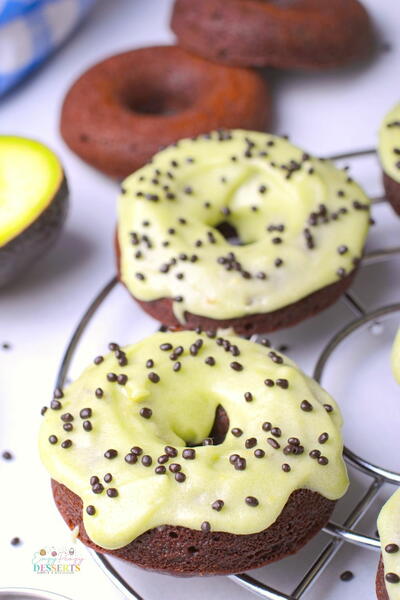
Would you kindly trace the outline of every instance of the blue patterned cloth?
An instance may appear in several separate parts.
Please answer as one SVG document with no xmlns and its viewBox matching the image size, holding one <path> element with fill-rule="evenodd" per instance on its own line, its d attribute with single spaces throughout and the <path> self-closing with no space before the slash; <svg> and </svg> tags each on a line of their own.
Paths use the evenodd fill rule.
<svg viewBox="0 0 400 600">
<path fill-rule="evenodd" d="M 68 36 L 97 0 L 0 0 L 0 96 L 23 79 L 27 75 L 43 62 Z"/>
</svg>

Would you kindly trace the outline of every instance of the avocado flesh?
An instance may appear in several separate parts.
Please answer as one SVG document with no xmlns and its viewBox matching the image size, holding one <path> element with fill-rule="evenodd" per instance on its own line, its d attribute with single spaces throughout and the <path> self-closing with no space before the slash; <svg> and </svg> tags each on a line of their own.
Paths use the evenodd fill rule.
<svg viewBox="0 0 400 600">
<path fill-rule="evenodd" d="M 57 241 L 67 214 L 68 204 L 68 187 L 61 163 L 51 150 L 38 142 L 14 136 L 0 136 L 0 289 L 18 278 L 42 256 L 46 254 L 53 244 Z"/>
<path fill-rule="evenodd" d="M 52 201 L 63 180 L 63 170 L 57 157 L 50 149 L 38 142 L 14 136 L 0 136 L 0 248 L 16 237 L 33 223 L 46 209 Z"/>
</svg>

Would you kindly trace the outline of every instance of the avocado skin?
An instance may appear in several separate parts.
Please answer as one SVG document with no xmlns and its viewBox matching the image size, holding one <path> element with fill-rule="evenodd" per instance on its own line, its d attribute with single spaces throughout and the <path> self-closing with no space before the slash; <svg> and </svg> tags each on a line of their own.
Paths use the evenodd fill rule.
<svg viewBox="0 0 400 600">
<path fill-rule="evenodd" d="M 32 266 L 41 256 L 46 254 L 58 239 L 68 211 L 69 193 L 67 181 L 64 174 L 62 182 L 56 193 L 47 208 L 41 213 L 37 219 L 18 235 L 0 248 L 0 288 L 4 287 L 14 281 Z"/>
</svg>

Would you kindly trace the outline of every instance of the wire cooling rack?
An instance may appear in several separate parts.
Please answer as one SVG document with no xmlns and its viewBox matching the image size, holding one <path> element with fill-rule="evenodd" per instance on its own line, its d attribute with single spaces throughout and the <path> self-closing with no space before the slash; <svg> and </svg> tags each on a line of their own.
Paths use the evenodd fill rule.
<svg viewBox="0 0 400 600">
<path fill-rule="evenodd" d="M 289 595 L 267 585 L 247 574 L 238 574 L 229 576 L 230 580 L 257 596 L 269 600 L 298 600 L 306 596 L 307 592 L 324 571 L 337 552 L 346 544 L 353 544 L 376 552 L 380 552 L 380 541 L 376 538 L 367 536 L 359 532 L 355 528 L 377 496 L 384 484 L 400 485 L 400 474 L 372 463 L 358 455 L 349 448 L 344 447 L 344 457 L 348 464 L 369 477 L 370 485 L 358 500 L 342 523 L 329 522 L 323 531 L 330 536 L 330 540 L 323 548 Z M 368 324 L 379 332 L 380 320 L 389 315 L 400 313 L 400 303 L 390 304 L 371 311 L 367 310 L 353 292 L 349 291 L 343 297 L 342 301 L 346 302 L 355 317 L 351 321 L 333 335 L 320 354 L 314 369 L 313 377 L 321 383 L 328 364 L 335 350 L 352 334 Z M 57 387 L 64 386 L 71 363 L 84 332 L 101 305 L 118 283 L 117 277 L 113 277 L 96 296 L 82 317 L 69 342 L 61 363 L 56 382 Z M 89 550 L 93 559 L 122 593 L 128 598 L 138 600 L 145 600 L 118 571 L 105 555 Z M 359 268 L 400 257 L 400 247 L 370 252 L 365 255 Z M 369 149 L 328 156 L 331 161 L 351 160 L 374 156 L 377 152 L 373 149 Z M 374 205 L 385 201 L 385 196 L 371 198 Z M 250 339 L 256 343 L 259 337 L 255 335 Z"/>
</svg>

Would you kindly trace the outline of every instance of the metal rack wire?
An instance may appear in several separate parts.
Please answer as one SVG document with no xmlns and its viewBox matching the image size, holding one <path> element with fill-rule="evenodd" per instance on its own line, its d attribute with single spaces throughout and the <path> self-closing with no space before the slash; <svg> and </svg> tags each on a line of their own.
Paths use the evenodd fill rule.
<svg viewBox="0 0 400 600">
<path fill-rule="evenodd" d="M 378 494 L 384 484 L 388 483 L 400 487 L 400 474 L 371 463 L 345 446 L 344 456 L 347 463 L 370 478 L 372 482 L 342 523 L 330 522 L 323 530 L 331 538 L 289 595 L 271 587 L 246 574 L 230 575 L 229 579 L 255 595 L 266 600 L 300 600 L 323 572 L 335 555 L 345 543 L 351 544 L 380 552 L 380 543 L 378 539 L 359 533 L 355 528 Z M 400 303 L 388 305 L 369 312 L 365 309 L 359 299 L 350 291 L 342 297 L 356 317 L 334 335 L 321 352 L 315 366 L 313 377 L 321 384 L 327 364 L 333 353 L 351 334 L 368 324 L 374 324 L 384 316 L 400 312 Z M 103 302 L 118 283 L 117 278 L 113 277 L 101 290 L 92 302 L 82 317 L 71 338 L 64 354 L 59 370 L 56 383 L 57 387 L 63 387 L 71 363 L 85 329 Z M 142 596 L 129 584 L 113 566 L 106 556 L 90 550 L 93 559 L 122 593 L 129 599 L 144 600 Z M 361 264 L 362 268 L 400 255 L 400 247 L 371 252 L 364 256 Z M 328 157 L 331 161 L 345 160 L 373 156 L 375 152 L 374 148 L 335 155 Z M 379 196 L 372 199 L 373 205 L 385 201 L 384 197 Z M 257 336 L 252 336 L 252 341 L 258 342 Z"/>
</svg>

